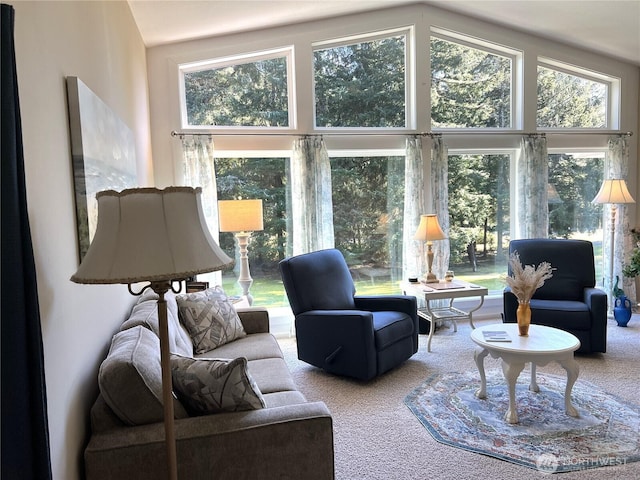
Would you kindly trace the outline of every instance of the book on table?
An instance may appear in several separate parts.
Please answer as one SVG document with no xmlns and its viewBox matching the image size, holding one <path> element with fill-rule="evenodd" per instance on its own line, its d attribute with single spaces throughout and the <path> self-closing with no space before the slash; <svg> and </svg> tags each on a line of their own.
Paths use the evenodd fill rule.
<svg viewBox="0 0 640 480">
<path fill-rule="evenodd" d="M 492 342 L 511 342 L 511 339 L 506 331 L 491 331 L 487 330 L 483 332 L 484 340 Z"/>
</svg>

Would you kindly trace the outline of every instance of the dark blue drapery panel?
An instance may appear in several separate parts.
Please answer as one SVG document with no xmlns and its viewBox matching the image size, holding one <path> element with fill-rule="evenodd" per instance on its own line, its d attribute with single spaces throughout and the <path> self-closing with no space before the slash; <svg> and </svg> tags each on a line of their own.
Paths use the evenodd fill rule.
<svg viewBox="0 0 640 480">
<path fill-rule="evenodd" d="M 1 476 L 3 480 L 24 479 L 51 480 L 51 472 L 42 337 L 37 292 L 36 275 L 27 210 L 22 139 L 14 45 L 14 9 L 11 5 L 1 4 L 0 70 L 1 78 L 1 294 Z"/>
</svg>

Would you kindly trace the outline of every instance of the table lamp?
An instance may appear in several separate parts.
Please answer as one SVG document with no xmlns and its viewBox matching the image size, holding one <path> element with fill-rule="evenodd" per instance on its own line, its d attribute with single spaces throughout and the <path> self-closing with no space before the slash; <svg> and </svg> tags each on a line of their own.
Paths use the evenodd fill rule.
<svg viewBox="0 0 640 480">
<path fill-rule="evenodd" d="M 439 240 L 447 239 L 439 224 L 438 219 L 436 214 L 426 214 L 421 216 L 420 222 L 413 239 L 426 241 L 427 249 L 427 258 L 428 272 L 425 276 L 425 281 L 428 283 L 437 282 L 437 277 L 432 271 L 432 267 L 434 255 L 432 248 L 432 241 Z"/>
<path fill-rule="evenodd" d="M 635 203 L 635 201 L 629 192 L 626 183 L 624 179 L 605 179 L 599 191 L 591 203 L 602 204 L 611 204 L 611 247 L 609 269 L 609 290 L 611 290 L 613 283 L 613 276 L 615 252 L 615 231 L 617 204 L 628 204 Z M 609 305 L 613 306 L 613 298 Z"/>
<path fill-rule="evenodd" d="M 131 295 L 141 295 L 148 287 L 158 294 L 158 316 L 159 320 L 165 437 L 169 479 L 177 479 L 177 468 L 167 312 L 167 305 L 164 296 L 167 291 L 179 292 L 179 287 L 175 290 L 172 283 L 198 274 L 219 270 L 234 263 L 214 241 L 207 228 L 201 205 L 201 189 L 188 187 L 170 187 L 163 190 L 152 188 L 141 188 L 129 189 L 118 192 L 111 190 L 102 191 L 96 195 L 98 206 L 98 222 L 94 238 L 76 273 L 71 278 L 72 282 L 84 284 L 127 284 Z M 132 283 L 150 282 L 138 292 L 133 292 Z"/>
<path fill-rule="evenodd" d="M 252 231 L 259 231 L 263 230 L 263 209 L 262 200 L 258 199 L 251 200 L 221 200 L 218 202 L 219 214 L 219 222 L 220 232 L 233 232 L 237 241 L 240 257 L 240 270 L 238 282 L 242 289 L 243 295 L 251 306 L 254 301 L 249 291 L 253 281 L 250 272 L 248 257 L 248 247 Z"/>
</svg>

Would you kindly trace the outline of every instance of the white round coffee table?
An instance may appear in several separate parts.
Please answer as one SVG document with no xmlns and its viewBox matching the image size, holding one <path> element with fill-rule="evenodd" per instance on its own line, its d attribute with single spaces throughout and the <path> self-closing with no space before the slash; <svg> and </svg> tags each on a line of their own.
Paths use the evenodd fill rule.
<svg viewBox="0 0 640 480">
<path fill-rule="evenodd" d="M 571 394 L 572 388 L 579 375 L 579 367 L 574 358 L 574 353 L 580 346 L 580 342 L 574 335 L 559 329 L 534 324 L 530 325 L 529 335 L 525 337 L 518 335 L 518 326 L 514 323 L 501 323 L 479 327 L 472 331 L 471 338 L 480 348 L 473 355 L 480 374 L 481 386 L 475 395 L 481 399 L 486 398 L 486 379 L 484 367 L 484 359 L 489 354 L 494 358 L 501 358 L 503 373 L 507 382 L 509 394 L 509 408 L 505 415 L 505 420 L 509 423 L 517 423 L 518 419 L 515 401 L 515 387 L 517 379 L 524 367 L 525 363 L 531 363 L 531 382 L 529 387 L 531 391 L 538 392 L 539 388 L 536 382 L 536 365 L 543 366 L 552 361 L 558 362 L 567 373 L 567 382 L 565 392 L 565 408 L 568 415 L 575 417 L 580 416 L 571 402 Z M 510 341 L 496 341 L 496 335 L 484 332 L 505 332 Z"/>
</svg>

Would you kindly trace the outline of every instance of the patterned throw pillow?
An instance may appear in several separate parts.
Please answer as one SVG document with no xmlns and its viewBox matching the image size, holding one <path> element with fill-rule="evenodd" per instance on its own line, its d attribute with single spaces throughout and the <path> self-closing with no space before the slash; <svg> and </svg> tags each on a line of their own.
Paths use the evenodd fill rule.
<svg viewBox="0 0 640 480">
<path fill-rule="evenodd" d="M 180 295 L 176 297 L 178 305 L 180 319 L 189 333 L 194 347 L 194 354 L 209 352 L 217 347 L 247 335 L 236 311 L 221 287 L 217 286 L 203 291 Z"/>
<path fill-rule="evenodd" d="M 192 415 L 197 415 L 221 412 L 252 410 L 265 408 L 265 402 L 257 385 L 247 371 L 247 360 L 243 357 L 232 359 L 197 359 L 171 354 L 172 379 L 174 388 L 186 409 Z"/>
</svg>

